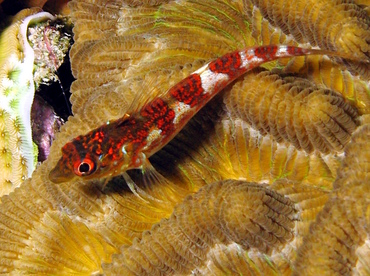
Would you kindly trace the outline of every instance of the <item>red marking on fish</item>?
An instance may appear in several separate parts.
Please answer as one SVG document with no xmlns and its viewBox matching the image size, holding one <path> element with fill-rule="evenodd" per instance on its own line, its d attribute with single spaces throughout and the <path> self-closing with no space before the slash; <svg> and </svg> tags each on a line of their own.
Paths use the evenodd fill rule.
<svg viewBox="0 0 370 276">
<path fill-rule="evenodd" d="M 224 55 L 224 56 L 209 63 L 209 70 L 215 73 L 219 73 L 226 74 L 231 78 L 234 78 L 240 74 L 240 67 L 242 63 L 241 57 L 239 52 L 237 51 Z"/>
<path fill-rule="evenodd" d="M 169 94 L 177 100 L 177 101 L 182 102 L 192 107 L 202 104 L 206 101 L 208 97 L 202 93 L 204 92 L 202 87 L 202 83 L 201 78 L 198 74 L 194 73 L 181 81 L 169 90 Z"/>
<path fill-rule="evenodd" d="M 255 48 L 254 55 L 256 56 L 263 59 L 267 60 L 272 59 L 276 57 L 276 52 L 277 54 L 278 47 L 274 47 L 267 46 L 263 47 L 260 47 L 256 49 Z"/>
<path fill-rule="evenodd" d="M 246 72 L 258 66 L 263 63 L 283 57 L 288 57 L 315 54 L 328 54 L 327 51 L 299 48 L 292 46 L 271 46 L 252 47 L 245 50 L 229 53 L 209 63 L 181 81 L 169 90 L 165 96 L 155 98 L 140 109 L 129 115 L 125 114 L 122 118 L 104 125 L 84 135 L 78 136 L 62 148 L 62 156 L 55 168 L 50 172 L 49 176 L 52 181 L 57 183 L 66 181 L 76 176 L 81 176 L 87 179 L 107 177 L 113 177 L 131 169 L 143 168 L 148 158 L 168 143 L 202 107 L 231 82 Z"/>
<path fill-rule="evenodd" d="M 163 135 L 165 135 L 169 132 L 173 131 L 174 126 L 173 121 L 175 114 L 174 110 L 172 110 L 164 100 L 160 98 L 157 98 L 144 107 L 141 112 L 142 116 L 147 119 L 145 125 L 144 123 L 144 128 L 149 129 L 154 125 L 161 130 Z"/>
<path fill-rule="evenodd" d="M 292 46 L 287 46 L 287 53 L 289 53 L 291 55 L 302 55 L 304 54 L 306 49 L 296 47 Z"/>
</svg>

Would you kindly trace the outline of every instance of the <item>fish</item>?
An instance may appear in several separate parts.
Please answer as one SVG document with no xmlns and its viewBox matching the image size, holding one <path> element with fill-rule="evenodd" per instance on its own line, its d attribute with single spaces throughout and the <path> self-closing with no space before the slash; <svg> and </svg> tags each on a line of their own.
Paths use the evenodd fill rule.
<svg viewBox="0 0 370 276">
<path fill-rule="evenodd" d="M 133 169 L 140 169 L 144 171 L 154 171 L 148 158 L 168 144 L 196 113 L 229 84 L 242 75 L 264 63 L 281 58 L 310 55 L 331 55 L 338 56 L 338 54 L 324 50 L 316 49 L 307 49 L 295 46 L 279 45 L 266 45 L 253 47 L 228 53 L 206 64 L 176 84 L 164 94 L 153 99 L 134 111 L 126 114 L 120 118 L 100 126 L 84 135 L 80 135 L 62 147 L 62 156 L 49 174 L 49 179 L 55 183 L 62 183 L 77 177 L 88 180 L 95 179 L 110 179 L 121 174 L 129 182 L 126 172 Z"/>
</svg>

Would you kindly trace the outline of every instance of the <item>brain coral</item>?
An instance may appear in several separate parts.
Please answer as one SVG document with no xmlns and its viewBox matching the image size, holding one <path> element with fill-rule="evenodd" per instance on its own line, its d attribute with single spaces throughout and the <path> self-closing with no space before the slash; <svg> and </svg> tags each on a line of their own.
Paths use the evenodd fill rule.
<svg viewBox="0 0 370 276">
<path fill-rule="evenodd" d="M 123 274 L 225 274 L 264 275 L 279 274 L 314 275 L 333 272 L 366 274 L 369 270 L 368 226 L 369 148 L 369 89 L 366 75 L 359 69 L 366 65 L 368 43 L 366 31 L 359 31 L 358 45 L 365 63 L 344 62 L 341 66 L 326 57 L 298 58 L 271 63 L 240 78 L 211 102 L 165 147 L 150 159 L 161 175 L 156 178 L 146 178 L 138 171 L 130 172 L 141 198 L 132 194 L 121 177 L 113 178 L 103 191 L 104 179 L 85 182 L 76 179 L 56 186 L 47 177 L 61 155 L 60 149 L 69 140 L 123 114 L 128 109 L 162 93 L 209 60 L 232 50 L 258 44 L 278 43 L 293 44 L 311 42 L 312 46 L 320 43 L 303 39 L 306 31 L 294 26 L 279 26 L 269 12 L 261 12 L 267 1 L 254 4 L 246 1 L 132 1 L 74 0 L 69 5 L 74 26 L 75 43 L 70 53 L 72 70 L 77 80 L 72 85 L 73 116 L 62 128 L 52 146 L 48 160 L 38 167 L 31 178 L 9 195 L 1 197 L 0 214 L 0 269 L 5 274 Z M 358 4 L 348 16 L 355 22 L 368 22 L 368 14 Z M 318 28 L 309 28 L 313 36 L 329 41 L 328 33 Z M 304 6 L 295 5 L 290 18 L 303 13 Z M 328 24 L 338 24 L 333 16 Z M 287 5 L 282 4 L 273 10 L 280 10 Z M 350 28 L 345 30 L 347 36 L 352 36 Z M 360 76 L 351 75 L 355 70 Z"/>
</svg>

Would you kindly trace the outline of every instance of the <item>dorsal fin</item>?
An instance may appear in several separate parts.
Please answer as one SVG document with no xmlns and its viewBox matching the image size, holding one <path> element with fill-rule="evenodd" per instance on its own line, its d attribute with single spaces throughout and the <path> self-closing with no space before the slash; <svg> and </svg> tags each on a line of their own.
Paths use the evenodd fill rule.
<svg viewBox="0 0 370 276">
<path fill-rule="evenodd" d="M 140 111 L 142 107 L 149 103 L 153 99 L 166 93 L 168 89 L 164 87 L 167 85 L 163 85 L 164 82 L 157 78 L 149 76 L 141 81 L 134 83 L 135 87 L 130 88 L 136 91 L 132 101 L 127 111 L 127 113 L 131 115 L 135 113 Z"/>
<path fill-rule="evenodd" d="M 132 102 L 127 110 L 127 113 L 132 115 L 136 112 L 140 111 L 142 107 L 146 105 L 156 97 L 162 97 L 167 94 L 168 90 L 193 72 L 193 70 L 185 75 L 181 72 L 181 68 L 177 69 L 176 68 L 172 69 L 160 68 L 155 72 L 148 72 L 146 76 L 142 78 L 138 81 L 133 82 L 130 87 L 131 91 L 134 91 L 134 94 Z M 198 68 L 194 68 L 194 70 Z"/>
<path fill-rule="evenodd" d="M 117 124 L 116 128 L 122 127 L 123 126 L 127 123 L 129 118 L 131 117 L 130 114 L 126 113 L 125 114 L 125 115 L 117 120 Z"/>
</svg>

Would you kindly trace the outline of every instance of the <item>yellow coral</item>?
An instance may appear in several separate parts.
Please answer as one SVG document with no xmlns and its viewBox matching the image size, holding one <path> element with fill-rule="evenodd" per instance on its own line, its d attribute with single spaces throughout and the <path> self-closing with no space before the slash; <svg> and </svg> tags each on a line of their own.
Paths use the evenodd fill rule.
<svg viewBox="0 0 370 276">
<path fill-rule="evenodd" d="M 71 2 L 71 16 L 75 23 L 75 44 L 71 54 L 73 72 L 77 78 L 72 87 L 73 91 L 74 116 L 65 124 L 52 147 L 49 159 L 36 170 L 32 178 L 8 196 L 3 197 L 0 207 L 0 269 L 7 274 L 35 273 L 84 274 L 107 273 L 115 266 L 119 272 L 125 262 L 133 262 L 144 256 L 147 270 L 156 258 L 144 244 L 157 244 L 157 235 L 163 235 L 163 247 L 154 247 L 163 256 L 168 256 L 165 261 L 175 274 L 178 265 L 195 274 L 226 273 L 255 274 L 291 274 L 294 266 L 305 272 L 316 260 L 315 241 L 329 242 L 328 250 L 333 248 L 350 261 L 344 266 L 355 271 L 367 271 L 367 263 L 356 258 L 352 249 L 359 248 L 359 256 L 366 256 L 367 252 L 363 242 L 368 230 L 362 227 L 364 208 L 357 210 L 355 205 L 345 204 L 332 213 L 348 218 L 333 226 L 334 235 L 327 235 L 334 220 L 326 220 L 327 211 L 335 200 L 346 196 L 346 191 L 364 206 L 369 192 L 366 188 L 345 190 L 346 177 L 357 179 L 350 169 L 350 163 L 344 163 L 338 178 L 337 171 L 342 161 L 356 153 L 344 155 L 342 148 L 352 136 L 356 123 L 365 124 L 366 116 L 358 117 L 356 108 L 367 114 L 369 95 L 365 92 L 358 101 L 355 87 L 348 98 L 345 89 L 335 92 L 335 79 L 345 78 L 354 88 L 358 80 L 343 69 L 328 82 L 317 80 L 323 69 L 303 71 L 323 63 L 306 59 L 296 59 L 288 64 L 289 73 L 296 74 L 287 78 L 279 67 L 272 73 L 253 72 L 232 84 L 226 94 L 221 95 L 208 105 L 164 148 L 150 159 L 162 176 L 155 179 L 144 179 L 140 172 L 129 172 L 139 188 L 144 189 L 141 199 L 131 193 L 122 179 L 118 177 L 109 182 L 105 190 L 101 190 L 104 180 L 85 183 L 76 180 L 58 185 L 49 182 L 48 175 L 59 158 L 61 146 L 78 134 L 82 134 L 107 121 L 123 115 L 133 99 L 144 101 L 161 93 L 209 60 L 233 49 L 270 41 L 289 42 L 289 38 L 255 13 L 249 14 L 241 1 L 164 1 L 159 3 L 150 0 L 143 6 L 135 1 L 80 1 Z M 256 99 L 268 104 L 274 87 L 281 92 L 283 84 L 296 92 L 307 89 L 308 93 L 295 99 L 300 108 L 302 99 L 317 96 L 329 109 L 329 117 L 341 113 L 340 119 L 327 128 L 323 127 L 323 133 L 333 131 L 341 137 L 339 144 L 325 149 L 324 153 L 313 149 L 306 151 L 299 149 L 286 140 L 277 141 L 266 126 L 264 112 L 246 109 L 245 101 L 234 100 L 246 89 L 251 78 L 265 97 L 255 94 Z M 324 235 L 319 226 L 305 239 L 311 224 L 327 202 L 318 226 L 325 225 Z M 199 253 L 203 261 L 181 250 L 180 241 Z M 246 226 L 256 233 L 246 239 L 251 244 L 243 244 L 243 231 L 236 231 Z M 299 137 L 298 141 L 307 141 L 306 133 L 298 128 L 290 131 L 291 136 Z M 251 192 L 239 194 L 227 186 L 238 183 Z M 235 216 L 233 206 L 237 201 L 240 208 L 251 206 L 248 211 Z M 324 257 L 317 267 L 319 272 L 327 271 L 329 262 Z M 176 234 L 189 233 L 190 240 L 173 235 L 169 226 L 179 230 Z M 197 192 L 201 187 L 205 187 L 190 200 L 183 200 L 187 195 Z M 248 118 L 249 111 L 254 114 L 256 129 Z M 348 228 L 348 220 L 357 226 L 358 232 Z M 342 229 L 354 234 L 353 238 L 345 238 Z M 336 243 L 336 236 L 353 247 Z M 139 273 L 141 266 L 135 264 L 129 268 Z M 203 244 L 206 248 L 196 249 L 202 241 L 210 242 Z M 272 232 L 261 231 L 261 224 Z M 361 137 L 358 142 L 354 137 L 354 143 L 369 140 Z M 226 183 L 226 188 L 211 190 Z M 318 113 L 320 118 L 325 115 L 322 108 Z M 261 22 L 262 28 L 251 30 Z M 276 65 L 283 66 L 288 61 L 281 61 Z M 206 237 L 204 230 L 213 235 Z M 218 227 L 208 227 L 211 222 Z M 355 220 L 358 213 L 362 220 Z M 286 108 L 287 115 L 292 109 Z M 302 121 L 303 129 L 307 121 Z M 172 255 L 164 254 L 164 249 Z M 363 156 L 366 163 L 369 157 Z M 333 181 L 336 189 L 332 191 Z M 252 185 L 246 182 L 258 182 Z"/>
<path fill-rule="evenodd" d="M 334 185 L 335 189 L 331 199 L 327 204 L 322 212 L 318 215 L 317 220 L 311 227 L 310 233 L 304 238 L 303 243 L 298 252 L 298 258 L 296 262 L 296 266 L 297 270 L 296 275 L 303 275 L 332 274 L 336 273 L 345 274 L 350 274 L 353 270 L 357 270 L 359 274 L 366 275 L 369 270 L 368 263 L 370 251 L 367 244 L 369 231 L 369 219 L 370 204 L 368 198 L 370 191 L 370 169 L 369 167 L 370 151 L 368 142 L 370 137 L 370 125 L 367 123 L 362 126 L 354 133 L 351 141 L 346 148 L 345 152 L 346 156 L 342 166 L 339 171 L 339 176 Z"/>
<path fill-rule="evenodd" d="M 291 34 L 298 43 L 309 43 L 312 45 L 318 45 L 320 48 L 352 54 L 366 63 L 359 62 L 345 61 L 351 71 L 356 72 L 368 80 L 369 76 L 369 69 L 370 49 L 369 45 L 370 33 L 370 18 L 366 12 L 358 5 L 351 1 L 333 1 L 329 0 L 319 1 L 312 0 L 308 1 L 297 1 L 293 2 L 282 0 L 278 1 L 266 0 L 245 0 L 245 8 L 248 13 L 258 12 L 274 26 L 280 28 L 286 35 Z"/>
<path fill-rule="evenodd" d="M 299 78 L 287 77 L 283 78 L 265 71 L 258 74 L 247 74 L 242 81 L 235 85 L 225 97 L 226 105 L 230 113 L 246 121 L 261 133 L 270 133 L 276 141 L 288 141 L 298 149 L 302 149 L 309 153 L 315 150 L 325 153 L 336 151 L 342 151 L 344 146 L 348 143 L 351 134 L 356 128 L 358 114 L 356 109 L 347 103 L 340 94 L 330 90 L 319 88 L 306 80 Z"/>
<path fill-rule="evenodd" d="M 136 241 L 117 258 L 113 258 L 113 264 L 105 266 L 106 274 L 121 275 L 137 274 L 144 275 L 153 275 L 163 273 L 170 275 L 176 273 L 189 273 L 196 267 L 206 266 L 206 253 L 217 243 L 227 243 L 234 242 L 246 249 L 254 248 L 265 254 L 271 254 L 273 249 L 280 249 L 293 238 L 294 221 L 296 212 L 293 202 L 283 196 L 257 184 L 239 181 L 224 181 L 205 186 L 194 195 L 186 198 L 182 204 L 177 206 L 168 220 L 163 220 L 149 231 L 144 232 L 140 241 Z"/>
</svg>

